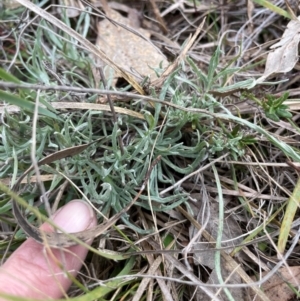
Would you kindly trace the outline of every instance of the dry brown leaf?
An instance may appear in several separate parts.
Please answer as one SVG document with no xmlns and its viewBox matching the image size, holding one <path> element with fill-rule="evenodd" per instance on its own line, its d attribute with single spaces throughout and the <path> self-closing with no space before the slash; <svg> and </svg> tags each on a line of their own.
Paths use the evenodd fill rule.
<svg viewBox="0 0 300 301">
<path fill-rule="evenodd" d="M 300 280 L 300 266 L 294 266 L 288 268 L 284 267 L 278 270 L 278 273 L 272 277 L 267 281 L 263 284 L 261 288 L 264 292 L 269 298 L 270 300 L 275 301 L 288 301 L 295 297 L 295 293 L 292 290 L 287 283 L 295 287 L 297 291 Z M 249 292 L 252 299 L 254 296 L 253 291 Z M 264 272 L 261 277 L 264 277 L 268 272 Z M 254 279 L 255 282 L 258 279 Z"/>
<path fill-rule="evenodd" d="M 298 46 L 300 39 L 300 17 L 298 17 L 297 20 L 292 20 L 288 23 L 287 28 L 284 33 L 280 41 L 270 47 L 273 51 L 268 54 L 264 75 L 258 79 L 257 82 L 262 82 L 271 75 L 278 73 L 284 73 L 289 71 L 293 69 L 295 65 L 298 61 Z"/>
<path fill-rule="evenodd" d="M 149 32 L 141 28 L 135 27 L 139 25 L 135 22 L 132 24 L 133 16 L 126 18 L 114 10 L 109 9 L 108 17 L 113 20 L 130 28 L 132 28 L 140 33 L 145 39 L 141 38 L 136 34 L 106 19 L 98 23 L 98 37 L 96 45 L 99 48 L 118 65 L 131 74 L 138 80 L 144 79 L 142 77 L 148 76 L 152 79 L 156 78 L 155 72 L 151 69 L 158 67 L 161 62 L 163 67 L 168 66 L 168 62 L 164 56 L 147 40 L 150 36 Z M 105 68 L 105 74 L 107 78 L 112 71 L 112 68 Z M 128 11 L 132 13 L 133 9 Z"/>
</svg>

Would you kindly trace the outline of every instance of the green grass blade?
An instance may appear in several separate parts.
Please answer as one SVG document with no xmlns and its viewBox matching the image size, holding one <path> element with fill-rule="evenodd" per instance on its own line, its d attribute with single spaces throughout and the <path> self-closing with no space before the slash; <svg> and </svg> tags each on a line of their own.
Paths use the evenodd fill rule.
<svg viewBox="0 0 300 301">
<path fill-rule="evenodd" d="M 291 228 L 292 222 L 293 222 L 296 211 L 299 205 L 300 199 L 300 179 L 298 179 L 298 181 L 291 197 L 289 198 L 285 213 L 284 218 L 282 222 L 279 236 L 278 245 L 278 253 L 283 254 L 285 249 L 288 238 Z"/>
<path fill-rule="evenodd" d="M 29 101 L 23 99 L 17 96 L 10 93 L 5 92 L 2 90 L 0 90 L 0 98 L 1 100 L 11 104 L 14 105 L 18 106 L 22 109 L 26 110 L 33 114 L 35 106 L 35 104 Z M 50 118 L 62 121 L 62 119 L 55 114 L 44 108 L 40 107 L 38 109 L 39 114 L 44 115 Z"/>
<path fill-rule="evenodd" d="M 277 6 L 268 1 L 264 0 L 254 0 L 252 1 L 272 11 L 289 19 L 292 19 L 291 15 L 289 13 Z"/>
<path fill-rule="evenodd" d="M 0 78 L 4 80 L 4 81 L 16 83 L 21 83 L 21 81 L 17 78 L 11 74 L 6 72 L 4 69 L 0 68 Z"/>
</svg>

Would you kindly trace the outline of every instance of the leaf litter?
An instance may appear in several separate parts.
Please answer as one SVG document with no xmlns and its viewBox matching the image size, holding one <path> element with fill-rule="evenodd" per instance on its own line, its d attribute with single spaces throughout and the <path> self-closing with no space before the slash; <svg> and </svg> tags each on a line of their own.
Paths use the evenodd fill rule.
<svg viewBox="0 0 300 301">
<path fill-rule="evenodd" d="M 113 59 L 113 61 L 133 76 L 139 81 L 148 76 L 150 81 L 158 77 L 154 68 L 160 67 L 161 69 L 165 69 L 168 64 L 166 57 L 161 53 L 162 52 L 149 41 L 150 34 L 147 30 L 140 28 L 139 13 L 136 9 L 130 9 L 128 17 L 123 17 L 121 14 L 107 6 L 106 10 L 106 14 L 109 18 L 99 22 L 97 27 L 98 33 L 96 44 L 107 56 Z M 111 78 L 113 75 L 113 70 L 105 65 L 103 65 L 105 72 L 106 78 Z M 117 79 L 115 75 L 113 82 L 116 83 Z M 131 28 L 135 31 L 130 31 Z"/>
<path fill-rule="evenodd" d="M 268 54 L 266 64 L 265 70 L 263 76 L 258 79 L 257 82 L 262 82 L 270 76 L 279 73 L 285 73 L 291 71 L 295 66 L 298 61 L 299 57 L 298 51 L 300 38 L 300 16 L 295 20 L 291 20 L 287 25 L 287 27 L 282 36 L 279 42 L 276 43 L 269 48 L 273 51 Z"/>
</svg>

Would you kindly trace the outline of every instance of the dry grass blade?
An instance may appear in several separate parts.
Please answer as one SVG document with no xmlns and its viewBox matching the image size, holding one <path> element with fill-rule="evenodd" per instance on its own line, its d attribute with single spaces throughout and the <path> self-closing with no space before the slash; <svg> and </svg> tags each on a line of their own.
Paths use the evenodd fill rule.
<svg viewBox="0 0 300 301">
<path fill-rule="evenodd" d="M 111 111 L 110 106 L 102 104 L 86 103 L 56 102 L 52 102 L 51 104 L 55 109 L 60 110 L 72 109 L 73 110 L 75 109 L 82 110 L 106 111 L 109 112 Z M 126 108 L 118 107 L 114 107 L 114 108 L 117 113 L 126 115 L 134 117 L 143 120 L 145 120 L 144 115 L 142 114 Z M 8 112 L 15 113 L 20 112 L 20 107 L 11 105 L 3 107 L 0 104 L 0 113 L 4 113 L 5 109 Z"/>
<path fill-rule="evenodd" d="M 153 280 L 150 278 L 144 278 L 141 282 L 132 300 L 133 301 L 139 301 L 142 297 L 149 284 L 150 280 L 151 281 Z M 156 274 L 158 269 L 162 262 L 162 258 L 160 255 L 159 257 L 154 260 L 156 261 L 153 261 L 147 273 L 149 275 L 154 275 Z"/>
<path fill-rule="evenodd" d="M 110 112 L 111 111 L 110 106 L 101 104 L 85 103 L 80 103 L 60 102 L 53 102 L 52 105 L 55 109 L 62 109 L 60 110 L 67 109 L 72 109 L 87 110 L 102 111 L 106 111 Z M 126 115 L 141 119 L 141 120 L 145 120 L 144 115 L 142 114 L 126 108 L 116 107 L 114 105 L 114 108 L 117 113 Z"/>
<path fill-rule="evenodd" d="M 181 61 L 184 60 L 185 57 L 187 53 L 190 49 L 195 41 L 197 37 L 201 31 L 205 23 L 206 19 L 205 17 L 195 32 L 191 38 L 190 36 L 180 54 L 172 64 L 167 67 L 167 68 L 161 76 L 160 78 L 153 81 L 152 84 L 157 88 L 161 87 L 166 79 L 178 66 Z"/>
</svg>

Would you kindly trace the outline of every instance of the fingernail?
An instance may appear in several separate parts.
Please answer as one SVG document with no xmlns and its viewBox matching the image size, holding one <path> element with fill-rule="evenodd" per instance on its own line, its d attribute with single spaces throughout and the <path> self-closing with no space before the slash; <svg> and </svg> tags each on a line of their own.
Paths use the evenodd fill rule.
<svg viewBox="0 0 300 301">
<path fill-rule="evenodd" d="M 60 227 L 67 232 L 72 233 L 81 231 L 85 230 L 90 227 L 94 226 L 95 215 L 90 205 L 82 200 L 73 200 L 64 206 L 58 211 L 57 211 L 53 217 L 53 221 Z"/>
</svg>

